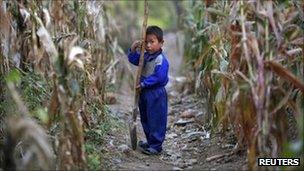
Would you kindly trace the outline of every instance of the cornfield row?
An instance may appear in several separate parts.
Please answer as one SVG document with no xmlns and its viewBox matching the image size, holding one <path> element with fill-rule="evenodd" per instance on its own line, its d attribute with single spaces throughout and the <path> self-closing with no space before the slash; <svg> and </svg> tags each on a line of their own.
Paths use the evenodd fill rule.
<svg viewBox="0 0 304 171">
<path fill-rule="evenodd" d="M 218 1 L 206 0 L 204 1 L 190 1 L 186 19 L 186 35 L 188 39 L 186 47 L 186 54 L 189 64 L 193 66 L 196 79 L 195 88 L 197 94 L 206 98 L 210 125 L 217 126 L 224 132 L 228 129 L 232 129 L 237 138 L 239 148 L 246 147 L 249 167 L 253 170 L 256 166 L 256 158 L 261 157 L 298 156 L 303 160 L 303 136 L 304 92 L 304 58 L 303 54 L 304 36 L 304 22 L 303 1 L 262 1 L 258 0 L 250 1 Z M 294 137 L 290 136 L 289 128 L 292 127 Z M 296 124 L 289 124 L 296 120 Z"/>
</svg>

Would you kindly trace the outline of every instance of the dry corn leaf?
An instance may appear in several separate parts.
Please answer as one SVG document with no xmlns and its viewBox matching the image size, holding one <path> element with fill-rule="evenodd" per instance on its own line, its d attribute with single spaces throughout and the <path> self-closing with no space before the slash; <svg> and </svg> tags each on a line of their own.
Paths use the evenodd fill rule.
<svg viewBox="0 0 304 171">
<path fill-rule="evenodd" d="M 43 46 L 48 54 L 52 59 L 52 60 L 54 64 L 54 60 L 55 62 L 58 56 L 58 51 L 57 51 L 55 46 L 49 33 L 45 28 L 46 27 L 42 26 L 38 29 L 37 34 L 39 36 L 40 40 L 41 41 Z"/>
<path fill-rule="evenodd" d="M 266 65 L 270 67 L 276 74 L 291 82 L 294 86 L 298 88 L 303 92 L 304 92 L 304 84 L 293 74 L 288 70 L 285 68 L 280 64 L 274 61 L 266 61 Z"/>
<path fill-rule="evenodd" d="M 51 23 L 51 19 L 48 9 L 43 8 L 43 15 L 44 19 L 45 27 L 49 29 Z"/>
<path fill-rule="evenodd" d="M 301 53 L 302 52 L 302 48 L 295 48 L 297 49 L 293 49 L 286 51 L 286 55 L 287 54 L 290 56 L 296 55 Z"/>
<path fill-rule="evenodd" d="M 291 41 L 290 44 L 295 45 L 303 45 L 304 43 L 304 37 L 299 37 L 301 38 L 297 38 Z"/>
<path fill-rule="evenodd" d="M 49 119 L 50 117 L 48 125 L 50 126 L 50 125 L 55 117 L 55 116 L 57 112 L 59 107 L 59 103 L 58 94 L 57 86 L 58 85 L 54 84 L 54 88 L 51 99 L 50 105 L 49 105 L 48 109 Z"/>
<path fill-rule="evenodd" d="M 1 5 L 0 10 L 0 23 L 1 27 L 0 28 L 0 34 L 1 32 L 4 36 L 8 36 L 10 31 L 10 27 L 11 23 L 9 17 L 6 12 Z"/>
<path fill-rule="evenodd" d="M 299 12 L 295 10 L 293 11 L 287 14 L 289 15 L 286 16 L 286 20 L 282 22 L 284 23 L 282 24 L 287 24 L 294 20 L 299 13 Z"/>
<path fill-rule="evenodd" d="M 75 46 L 71 48 L 67 61 L 68 66 L 70 66 L 74 65 L 84 70 L 84 63 L 85 59 L 89 56 L 87 52 L 82 48 L 78 46 Z"/>
<path fill-rule="evenodd" d="M 275 34 L 275 36 L 277 40 L 277 45 L 280 45 L 281 43 L 281 38 L 278 31 L 277 27 L 275 23 L 275 20 L 273 16 L 273 6 L 272 1 L 266 1 L 267 15 L 271 26 Z"/>
<path fill-rule="evenodd" d="M 241 26 L 237 23 L 235 24 L 231 24 L 230 27 L 231 45 L 230 63 L 232 70 L 235 70 L 239 66 L 241 55 L 241 50 L 240 45 L 241 37 L 234 33 L 239 32 L 241 32 Z"/>
<path fill-rule="evenodd" d="M 24 21 L 23 23 L 26 23 L 30 16 L 30 14 L 25 8 L 21 7 L 20 8 L 19 10 L 22 17 L 23 17 Z"/>
</svg>

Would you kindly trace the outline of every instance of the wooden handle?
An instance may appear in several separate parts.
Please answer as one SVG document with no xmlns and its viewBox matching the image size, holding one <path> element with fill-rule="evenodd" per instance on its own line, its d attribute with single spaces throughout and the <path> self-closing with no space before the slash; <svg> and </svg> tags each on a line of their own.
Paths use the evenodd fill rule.
<svg viewBox="0 0 304 171">
<path fill-rule="evenodd" d="M 141 75 L 144 62 L 144 58 L 145 44 L 144 44 L 146 37 L 146 32 L 148 16 L 148 4 L 147 0 L 145 0 L 144 13 L 144 17 L 141 35 L 141 46 L 140 57 L 137 71 L 136 76 L 134 87 L 135 94 L 134 101 L 134 108 L 136 108 L 138 104 L 139 93 L 136 91 L 136 87 L 140 82 L 140 77 Z"/>
</svg>

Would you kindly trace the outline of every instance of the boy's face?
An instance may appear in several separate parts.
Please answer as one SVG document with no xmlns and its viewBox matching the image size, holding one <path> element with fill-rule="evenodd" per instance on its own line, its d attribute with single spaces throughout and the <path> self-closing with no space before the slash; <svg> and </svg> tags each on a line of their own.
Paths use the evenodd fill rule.
<svg viewBox="0 0 304 171">
<path fill-rule="evenodd" d="M 160 50 L 163 44 L 163 41 L 159 42 L 157 38 L 154 34 L 149 34 L 147 35 L 146 36 L 146 47 L 145 47 L 147 52 L 150 54 L 152 54 Z"/>
</svg>

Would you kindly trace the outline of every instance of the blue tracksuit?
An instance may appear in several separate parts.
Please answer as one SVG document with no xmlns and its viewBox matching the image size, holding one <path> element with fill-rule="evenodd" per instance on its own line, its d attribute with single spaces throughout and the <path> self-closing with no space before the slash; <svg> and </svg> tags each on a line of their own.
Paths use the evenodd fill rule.
<svg viewBox="0 0 304 171">
<path fill-rule="evenodd" d="M 139 107 L 141 119 L 142 126 L 147 139 L 147 141 L 150 147 L 160 152 L 162 149 L 162 144 L 165 138 L 167 119 L 168 106 L 167 105 L 167 95 L 165 87 L 168 81 L 168 76 L 169 64 L 165 56 L 161 50 L 153 54 L 145 52 L 144 57 L 144 65 L 141 76 L 140 81 L 141 87 L 141 91 L 139 99 Z M 138 66 L 140 55 L 137 51 L 132 53 L 129 48 L 128 58 L 131 63 Z"/>
</svg>

